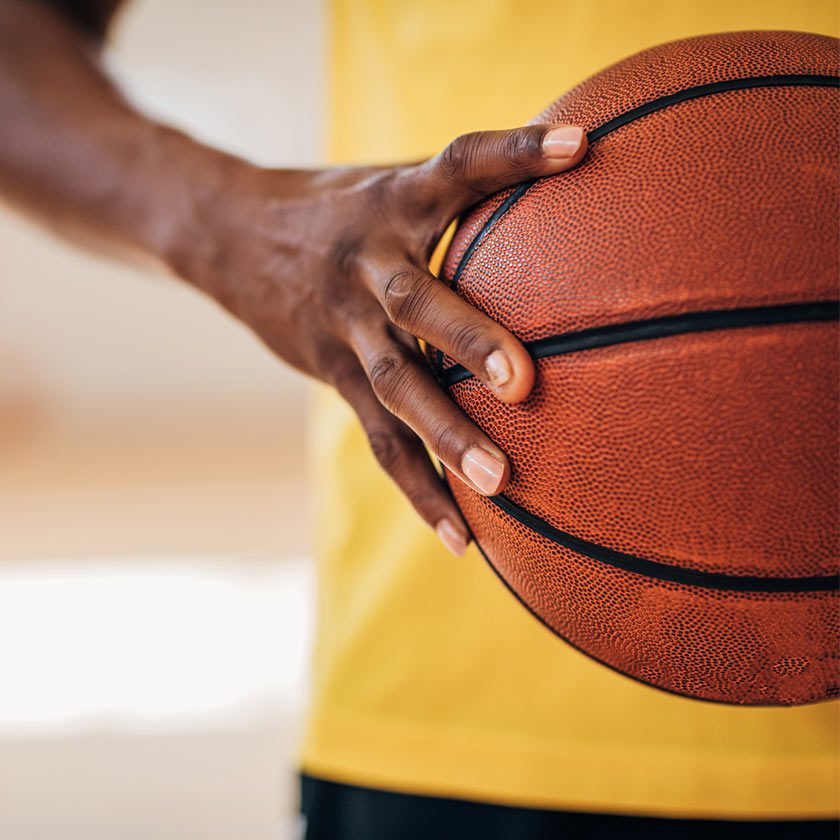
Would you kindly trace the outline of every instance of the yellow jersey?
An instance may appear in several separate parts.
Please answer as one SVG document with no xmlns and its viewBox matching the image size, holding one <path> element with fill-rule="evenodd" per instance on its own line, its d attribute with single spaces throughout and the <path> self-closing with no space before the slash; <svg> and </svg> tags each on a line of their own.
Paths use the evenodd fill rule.
<svg viewBox="0 0 840 840">
<path fill-rule="evenodd" d="M 737 708 L 680 698 L 637 683 L 594 662 L 553 636 L 515 601 L 473 548 L 460 560 L 447 554 L 376 464 L 352 411 L 333 392 L 317 393 L 311 438 L 320 583 L 311 709 L 301 760 L 306 773 L 342 782 L 407 792 L 558 809 L 709 818 L 813 818 L 838 814 L 838 706 L 834 703 L 796 708 Z M 672 39 L 726 30 L 789 29 L 839 34 L 836 0 L 600 0 L 596 3 L 509 0 L 331 0 L 330 130 L 331 157 L 340 162 L 382 162 L 430 156 L 460 132 L 522 124 L 575 83 L 629 54 Z"/>
</svg>

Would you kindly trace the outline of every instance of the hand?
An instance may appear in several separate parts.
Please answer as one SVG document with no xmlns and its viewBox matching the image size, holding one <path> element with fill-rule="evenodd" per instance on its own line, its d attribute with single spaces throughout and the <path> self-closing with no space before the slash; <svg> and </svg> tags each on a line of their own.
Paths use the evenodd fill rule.
<svg viewBox="0 0 840 840">
<path fill-rule="evenodd" d="M 467 528 L 424 451 L 423 443 L 457 476 L 483 494 L 492 495 L 504 489 L 510 470 L 505 454 L 442 392 L 419 352 L 415 336 L 446 352 L 508 403 L 526 399 L 534 382 L 534 365 L 523 345 L 510 333 L 464 301 L 427 271 L 431 253 L 451 220 L 480 199 L 518 182 L 563 171 L 579 163 L 586 150 L 585 133 L 576 127 L 539 125 L 507 131 L 482 132 L 459 137 L 438 156 L 417 165 L 313 171 L 264 170 L 246 165 L 234 167 L 217 196 L 200 210 L 207 223 L 197 249 L 179 247 L 174 269 L 211 294 L 255 331 L 277 355 L 302 371 L 334 386 L 358 414 L 378 461 L 450 549 L 461 555 L 469 542 Z"/>
<path fill-rule="evenodd" d="M 249 325 L 283 360 L 336 387 L 357 412 L 378 459 L 428 523 L 457 554 L 464 550 L 469 532 L 425 454 L 421 441 L 460 478 L 487 495 L 502 490 L 510 470 L 504 454 L 461 412 L 436 383 L 418 351 L 413 335 L 424 339 L 468 368 L 504 401 L 524 400 L 533 385 L 534 369 L 527 352 L 512 335 L 469 305 L 427 272 L 430 253 L 452 219 L 485 196 L 523 180 L 555 174 L 577 164 L 585 152 L 584 132 L 571 126 L 539 126 L 462 136 L 436 157 L 419 165 L 303 172 L 260 169 L 200 143 L 132 109 L 108 77 L 89 46 L 106 30 L 110 12 L 92 16 L 88 34 L 49 3 L 0 2 L 0 190 L 4 198 L 46 220 L 54 229 L 100 247 L 167 262 L 182 277 L 207 292 Z"/>
</svg>

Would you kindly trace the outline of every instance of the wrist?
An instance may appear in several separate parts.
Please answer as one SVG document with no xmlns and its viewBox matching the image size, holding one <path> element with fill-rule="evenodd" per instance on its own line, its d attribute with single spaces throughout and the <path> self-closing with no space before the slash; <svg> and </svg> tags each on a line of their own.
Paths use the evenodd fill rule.
<svg viewBox="0 0 840 840">
<path fill-rule="evenodd" d="M 245 161 L 197 142 L 186 135 L 165 126 L 153 125 L 144 145 L 137 178 L 138 190 L 147 194 L 139 196 L 137 218 L 137 234 L 142 248 L 181 278 L 216 296 L 214 275 L 220 263 L 219 253 L 227 218 L 231 213 L 230 204 L 235 203 L 236 185 L 255 167 Z"/>
</svg>

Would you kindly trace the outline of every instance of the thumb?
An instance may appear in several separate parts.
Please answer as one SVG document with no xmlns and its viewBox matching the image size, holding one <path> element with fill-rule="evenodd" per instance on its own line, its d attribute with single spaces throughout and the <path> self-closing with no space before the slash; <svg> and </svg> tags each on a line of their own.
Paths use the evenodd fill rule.
<svg viewBox="0 0 840 840">
<path fill-rule="evenodd" d="M 578 164 L 586 153 L 587 141 L 585 131 L 578 126 L 541 124 L 504 131 L 487 131 L 471 133 L 459 137 L 426 165 L 427 175 L 438 195 L 450 199 L 442 201 L 457 213 L 481 198 L 518 183 L 562 172 Z"/>
</svg>

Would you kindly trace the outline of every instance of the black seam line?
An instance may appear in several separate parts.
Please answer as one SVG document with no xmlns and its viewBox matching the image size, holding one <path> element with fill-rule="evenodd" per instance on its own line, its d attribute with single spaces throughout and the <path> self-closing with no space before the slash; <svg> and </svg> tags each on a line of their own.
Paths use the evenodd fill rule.
<svg viewBox="0 0 840 840">
<path fill-rule="evenodd" d="M 747 575 L 735 575 L 682 568 L 624 553 L 578 538 L 556 528 L 549 523 L 518 505 L 503 495 L 498 495 L 488 499 L 507 514 L 542 537 L 589 558 L 626 571 L 661 580 L 710 589 L 735 591 L 779 593 L 829 591 L 840 589 L 840 574 L 808 577 L 763 577 Z"/>
<path fill-rule="evenodd" d="M 472 254 L 485 236 L 497 221 L 536 181 L 531 180 L 522 183 L 504 200 L 488 219 L 470 243 L 459 262 L 450 284 L 452 288 L 456 288 L 461 275 Z"/>
<path fill-rule="evenodd" d="M 640 677 L 622 669 L 616 665 L 601 658 L 572 640 L 550 624 L 520 593 L 516 591 L 493 562 L 474 535 L 473 540 L 484 561 L 497 579 L 517 602 L 552 635 L 589 658 L 628 679 L 652 689 L 672 696 L 717 706 L 768 707 L 778 707 L 778 704 L 771 701 L 746 703 L 733 700 L 712 698 L 686 692 L 680 692 L 675 689 L 651 682 L 647 682 Z M 823 697 L 811 697 L 802 704 L 813 704 L 834 695 L 827 694 Z"/>
<path fill-rule="evenodd" d="M 605 326 L 552 336 L 524 344 L 534 360 L 627 343 L 659 339 L 690 333 L 760 326 L 768 326 L 801 322 L 836 321 L 840 316 L 840 301 L 819 301 L 813 302 L 698 312 Z M 439 379 L 442 385 L 447 388 L 472 377 L 472 373 L 461 365 L 453 365 L 440 374 Z"/>
<path fill-rule="evenodd" d="M 595 142 L 618 128 L 644 116 L 679 103 L 701 97 L 734 90 L 778 86 L 801 86 L 840 87 L 840 76 L 813 74 L 791 74 L 748 77 L 725 80 L 692 87 L 650 101 L 610 120 L 587 133 L 588 143 Z M 535 179 L 521 184 L 489 217 L 462 256 L 450 282 L 450 286 L 455 289 L 466 265 L 479 244 L 494 225 L 539 179 Z"/>
<path fill-rule="evenodd" d="M 773 702 L 737 703 L 730 700 L 714 699 L 690 693 L 681 693 L 672 688 L 646 681 L 597 656 L 566 636 L 548 622 L 512 585 L 497 567 L 473 531 L 467 525 L 469 533 L 484 561 L 495 576 L 516 601 L 552 635 L 590 658 L 622 676 L 660 692 L 685 699 L 690 699 L 698 703 L 705 703 L 715 705 L 737 705 L 762 707 L 773 706 Z M 443 483 L 451 498 L 452 496 L 451 483 L 446 470 L 442 470 Z M 820 698 L 812 698 L 805 703 L 817 703 Z"/>
<path fill-rule="evenodd" d="M 483 239 L 491 229 L 497 219 L 504 215 L 507 211 L 536 181 L 532 180 L 520 184 L 502 203 L 493 213 L 470 243 L 463 255 L 453 275 L 450 285 L 452 289 L 456 288 L 461 275 L 471 256 Z M 444 359 L 443 350 L 437 349 L 436 354 L 436 367 L 438 371 L 442 370 Z"/>
<path fill-rule="evenodd" d="M 673 105 L 701 97 L 734 90 L 778 86 L 782 87 L 793 86 L 840 87 L 840 76 L 813 74 L 791 74 L 750 77 L 726 80 L 692 87 L 651 101 L 622 114 L 587 133 L 588 143 L 593 143 L 619 128 L 637 119 Z M 536 179 L 521 184 L 491 215 L 470 243 L 461 258 L 450 282 L 450 288 L 456 289 L 461 276 L 476 249 L 496 223 L 533 186 L 537 183 Z M 436 352 L 436 369 L 439 374 L 443 367 L 444 353 L 439 348 Z"/>
<path fill-rule="evenodd" d="M 809 74 L 795 74 L 748 77 L 726 80 L 692 87 L 651 101 L 622 114 L 594 129 L 587 135 L 589 142 L 594 142 L 615 130 L 639 118 L 679 103 L 714 94 L 735 90 L 768 87 L 811 86 L 826 87 L 840 87 L 840 76 Z"/>
</svg>

